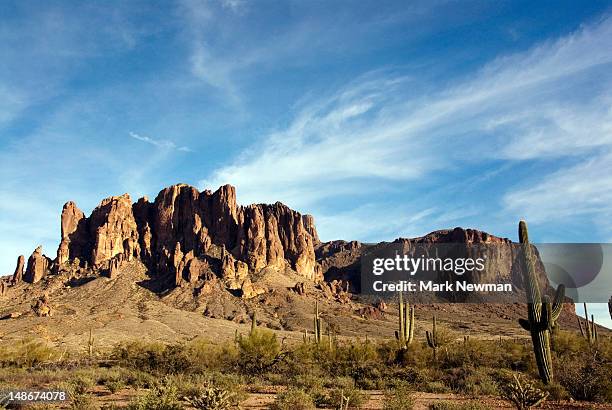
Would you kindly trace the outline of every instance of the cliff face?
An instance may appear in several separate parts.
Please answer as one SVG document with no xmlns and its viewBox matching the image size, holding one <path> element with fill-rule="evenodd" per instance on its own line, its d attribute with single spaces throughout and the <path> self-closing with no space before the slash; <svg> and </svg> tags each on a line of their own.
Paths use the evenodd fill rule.
<svg viewBox="0 0 612 410">
<path fill-rule="evenodd" d="M 236 192 L 234 186 L 226 185 L 213 192 L 207 190 L 202 192 L 191 186 L 180 184 L 163 189 L 151 203 L 145 196 L 133 204 L 129 194 L 105 198 L 88 218 L 71 200 L 64 205 L 61 217 L 61 240 L 55 261 L 51 262 L 38 248 L 30 258 L 23 280 L 35 283 L 53 268 L 57 269 L 71 261 L 114 275 L 123 261 L 139 257 L 154 273 L 166 277 L 178 286 L 184 281 L 192 282 L 200 271 L 203 262 L 197 258 L 214 254 L 222 260 L 223 275 L 232 277 L 234 287 L 241 287 L 248 276 L 265 268 L 292 269 L 306 278 L 316 281 L 322 279 L 321 270 L 315 261 L 314 246 L 319 242 L 312 216 L 302 215 L 282 204 L 239 206 L 236 201 Z M 24 259 L 20 259 L 15 275 L 17 281 L 21 279 Z"/>
<path fill-rule="evenodd" d="M 317 261 L 321 266 L 326 281 L 341 280 L 350 282 L 354 290 L 361 291 L 361 257 L 367 252 L 382 252 L 386 249 L 401 249 L 402 253 L 409 254 L 421 252 L 425 248 L 433 244 L 432 250 L 439 244 L 438 250 L 450 252 L 446 255 L 456 258 L 477 257 L 472 253 L 479 249 L 478 257 L 483 257 L 485 261 L 485 269 L 481 272 L 473 270 L 467 272 L 460 278 L 470 283 L 513 283 L 518 295 L 522 295 L 523 283 L 522 264 L 517 260 L 520 256 L 520 247 L 507 238 L 501 238 L 482 231 L 457 227 L 453 229 L 435 231 L 421 237 L 413 238 L 399 238 L 391 242 L 383 242 L 375 244 L 365 244 L 354 241 L 335 241 L 323 243 L 316 247 Z M 550 286 L 544 270 L 544 266 L 538 256 L 536 267 L 536 273 L 540 281 L 541 289 L 549 290 Z M 432 272 L 437 282 L 448 280 L 452 281 L 458 278 L 455 274 L 448 272 Z M 461 301 L 452 298 L 458 295 L 442 295 L 442 299 Z M 518 301 L 518 297 L 508 301 Z"/>
</svg>

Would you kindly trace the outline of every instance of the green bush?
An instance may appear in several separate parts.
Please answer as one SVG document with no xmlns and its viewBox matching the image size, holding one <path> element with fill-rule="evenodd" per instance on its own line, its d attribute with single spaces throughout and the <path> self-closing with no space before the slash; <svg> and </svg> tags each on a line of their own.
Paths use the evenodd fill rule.
<svg viewBox="0 0 612 410">
<path fill-rule="evenodd" d="M 245 337 L 241 337 L 238 342 L 238 354 L 237 365 L 240 371 L 246 374 L 253 375 L 258 375 L 270 370 L 282 359 L 280 345 L 274 332 L 262 329 L 257 329 Z"/>
<path fill-rule="evenodd" d="M 538 388 L 535 383 L 520 374 L 513 374 L 512 377 L 501 384 L 502 397 L 514 404 L 517 410 L 526 410 L 538 405 L 547 399 L 548 393 Z"/>
<path fill-rule="evenodd" d="M 119 365 L 130 368 L 144 371 L 155 374 L 173 374 L 191 371 L 192 359 L 188 351 L 183 344 L 170 345 L 166 346 L 159 343 L 151 343 L 147 344 L 140 342 L 131 342 L 121 344 L 114 348 L 111 357 L 118 361 Z"/>
<path fill-rule="evenodd" d="M 406 383 L 401 383 L 392 389 L 386 390 L 384 394 L 383 409 L 386 410 L 411 410 L 414 405 L 414 400 L 411 396 L 412 392 L 409 385 Z"/>
<path fill-rule="evenodd" d="M 459 368 L 449 369 L 445 371 L 442 380 L 444 384 L 456 392 L 473 396 L 488 395 L 497 395 L 499 392 L 495 380 L 487 373 L 487 369 L 485 368 L 463 367 L 465 368 Z"/>
<path fill-rule="evenodd" d="M 37 365 L 45 363 L 51 363 L 56 361 L 63 355 L 55 349 L 50 347 L 44 342 L 32 339 L 24 339 L 18 343 L 8 346 L 0 347 L 0 367 L 12 367 L 31 368 Z"/>
<path fill-rule="evenodd" d="M 278 394 L 274 402 L 270 405 L 270 409 L 275 410 L 309 410 L 315 408 L 312 398 L 304 390 L 293 388 L 289 388 L 289 389 Z"/>
<path fill-rule="evenodd" d="M 346 403 L 346 399 L 348 399 L 349 408 L 361 408 L 365 402 L 365 397 L 363 393 L 359 389 L 352 387 L 347 387 L 343 388 L 335 388 L 330 390 L 328 394 L 327 404 L 335 408 L 339 406 L 342 402 Z"/>
<path fill-rule="evenodd" d="M 113 394 L 125 388 L 125 383 L 121 380 L 110 380 L 105 383 L 105 385 L 109 390 Z"/>
<path fill-rule="evenodd" d="M 557 382 L 553 382 L 548 385 L 542 385 L 538 387 L 549 394 L 549 400 L 557 401 L 566 400 L 570 398 L 570 396 L 568 392 L 562 385 Z"/>
<path fill-rule="evenodd" d="M 128 406 L 128 410 L 182 410 L 184 407 L 179 400 L 177 386 L 173 384 L 162 382 L 154 387 L 144 395 L 132 401 Z"/>
<path fill-rule="evenodd" d="M 569 393 L 574 399 L 579 400 L 606 402 L 612 402 L 612 380 L 609 378 L 612 373 L 612 361 L 608 358 L 603 356 L 599 351 L 589 348 L 582 352 L 567 357 L 563 357 L 557 360 L 557 366 L 556 373 L 558 381 Z"/>
<path fill-rule="evenodd" d="M 197 394 L 185 397 L 185 400 L 188 404 L 196 409 L 209 410 L 222 410 L 230 408 L 234 404 L 232 399 L 233 393 L 224 389 L 212 386 L 206 386 Z"/>
</svg>

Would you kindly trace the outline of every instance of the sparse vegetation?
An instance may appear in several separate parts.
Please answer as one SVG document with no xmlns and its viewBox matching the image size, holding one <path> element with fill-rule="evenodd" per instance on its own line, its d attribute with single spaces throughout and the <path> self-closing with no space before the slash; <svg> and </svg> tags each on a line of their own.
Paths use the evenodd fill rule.
<svg viewBox="0 0 612 410">
<path fill-rule="evenodd" d="M 530 344 L 510 339 L 497 340 L 462 339 L 453 340 L 442 335 L 441 328 L 437 323 L 435 332 L 444 345 L 439 349 L 435 365 L 427 341 L 416 339 L 404 349 L 392 338 L 385 341 L 339 339 L 331 349 L 327 343 L 292 343 L 282 347 L 274 333 L 259 327 L 225 346 L 218 346 L 201 339 L 179 344 L 167 345 L 137 342 L 119 344 L 109 352 L 98 351 L 93 362 L 85 350 L 83 358 L 64 355 L 44 343 L 32 341 L 2 350 L 0 381 L 2 388 L 13 386 L 25 387 L 57 386 L 70 391 L 75 406 L 86 408 L 91 405 L 97 391 L 126 395 L 131 409 L 173 409 L 188 406 L 199 408 L 224 408 L 236 406 L 247 397 L 245 390 L 260 392 L 280 391 L 274 408 L 307 408 L 318 407 L 337 408 L 348 399 L 349 408 L 356 408 L 364 404 L 372 389 L 384 392 L 383 406 L 388 409 L 410 409 L 412 392 L 455 394 L 476 398 L 486 396 L 499 397 L 506 393 L 509 373 L 515 373 L 520 380 L 538 378 L 538 371 Z M 558 369 L 556 382 L 545 385 L 531 383 L 532 387 L 552 400 L 582 400 L 592 402 L 610 402 L 612 398 L 612 383 L 608 380 L 612 365 L 612 344 L 608 338 L 600 338 L 598 345 L 591 345 L 576 332 L 559 331 L 552 340 L 551 355 Z M 436 404 L 434 408 L 478 408 L 464 403 Z M 25 353 L 30 359 L 12 356 Z M 26 363 L 36 363 L 27 369 Z M 298 399 L 301 407 L 293 404 Z"/>
</svg>

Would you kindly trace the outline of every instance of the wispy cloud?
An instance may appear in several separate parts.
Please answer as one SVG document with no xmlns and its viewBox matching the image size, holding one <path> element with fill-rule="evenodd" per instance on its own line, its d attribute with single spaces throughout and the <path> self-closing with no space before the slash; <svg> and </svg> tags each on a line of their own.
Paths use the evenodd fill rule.
<svg viewBox="0 0 612 410">
<path fill-rule="evenodd" d="M 27 105 L 27 100 L 24 94 L 20 91 L 1 83 L 0 84 L 0 126 L 7 124 L 17 116 Z"/>
<path fill-rule="evenodd" d="M 234 82 L 233 75 L 236 68 L 240 65 L 236 60 L 220 54 L 218 50 L 210 44 L 213 36 L 211 28 L 215 28 L 216 22 L 215 17 L 219 17 L 218 12 L 214 9 L 213 4 L 206 1 L 190 0 L 182 0 L 180 9 L 180 13 L 185 22 L 186 36 L 190 45 L 191 53 L 189 57 L 191 72 L 195 77 L 221 92 L 233 104 L 240 105 L 241 97 Z M 221 3 L 224 9 L 236 14 L 243 9 L 240 0 L 226 0 Z"/>
<path fill-rule="evenodd" d="M 335 93 L 305 104 L 288 126 L 265 136 L 254 146 L 244 151 L 232 164 L 220 168 L 202 182 L 201 186 L 216 186 L 223 183 L 235 183 L 244 202 L 284 200 L 294 206 L 311 209 L 339 196 L 381 193 L 390 185 L 412 180 L 420 182 L 457 167 L 474 168 L 483 163 L 495 161 L 513 162 L 534 159 L 584 155 L 596 163 L 603 163 L 607 157 L 600 157 L 598 149 L 611 145 L 612 50 L 609 40 L 612 36 L 612 20 L 607 18 L 557 40 L 544 42 L 524 52 L 500 57 L 463 79 L 440 81 L 445 87 L 428 86 L 426 92 L 414 93 L 415 85 L 411 75 L 401 76 L 389 70 L 377 71 L 361 77 Z M 557 164 L 559 171 L 551 178 L 575 178 L 576 189 L 580 188 L 577 168 L 564 169 L 563 162 Z M 513 207 L 522 207 L 522 196 L 507 196 Z M 544 192 L 556 188 L 553 182 L 530 194 L 544 196 Z M 595 172 L 596 165 L 592 165 L 586 173 Z M 612 205 L 601 205 L 610 210 Z"/>
<path fill-rule="evenodd" d="M 543 178 L 527 188 L 517 189 L 507 194 L 504 198 L 507 207 L 510 211 L 523 214 L 523 216 L 535 222 L 567 220 L 577 216 L 589 216 L 598 219 L 600 227 L 605 227 L 612 232 L 612 223 L 608 222 L 612 216 L 612 150 L 579 162 L 577 165 L 565 167 Z"/>
<path fill-rule="evenodd" d="M 135 139 L 157 147 L 162 149 L 175 150 L 185 152 L 193 152 L 193 150 L 186 146 L 179 146 L 172 141 L 168 140 L 154 139 L 150 137 L 146 136 L 142 136 L 133 132 L 129 132 L 129 136 Z"/>
</svg>

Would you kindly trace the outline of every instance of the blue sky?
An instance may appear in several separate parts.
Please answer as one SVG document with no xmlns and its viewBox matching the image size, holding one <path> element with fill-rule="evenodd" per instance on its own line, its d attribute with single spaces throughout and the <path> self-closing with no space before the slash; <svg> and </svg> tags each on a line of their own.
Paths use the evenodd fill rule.
<svg viewBox="0 0 612 410">
<path fill-rule="evenodd" d="M 227 0 L 223 1 L 135 2 L 3 1 L 0 7 L 0 272 L 12 273 L 16 257 L 42 243 L 47 254 L 55 255 L 60 231 L 59 216 L 63 203 L 71 198 L 88 214 L 104 196 L 129 192 L 134 199 L 143 194 L 153 198 L 162 187 L 181 182 L 214 189 L 224 183 L 236 184 L 240 203 L 281 201 L 316 218 L 321 238 L 372 241 L 419 235 L 438 229 L 457 226 L 472 227 L 515 239 L 517 220 L 527 218 L 535 242 L 610 242 L 612 238 L 612 6 L 611 2 L 455 2 L 327 1 L 287 2 Z"/>
</svg>

